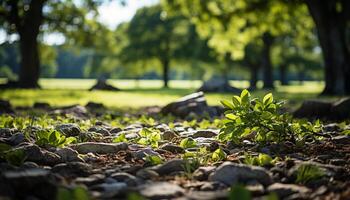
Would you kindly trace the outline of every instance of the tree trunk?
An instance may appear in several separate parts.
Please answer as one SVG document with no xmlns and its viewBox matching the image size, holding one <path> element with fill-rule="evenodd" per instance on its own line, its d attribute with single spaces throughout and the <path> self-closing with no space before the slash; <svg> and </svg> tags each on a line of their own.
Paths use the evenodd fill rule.
<svg viewBox="0 0 350 200">
<path fill-rule="evenodd" d="M 39 87 L 38 83 L 40 72 L 40 62 L 38 44 L 37 38 L 38 36 L 43 17 L 43 5 L 46 0 L 36 0 L 30 2 L 29 9 L 25 13 L 23 19 L 23 23 L 17 23 L 16 25 L 20 38 L 21 69 L 20 69 L 18 86 L 24 88 L 35 88 Z"/>
<path fill-rule="evenodd" d="M 287 66 L 283 64 L 281 65 L 280 66 L 280 79 L 281 85 L 288 85 L 287 72 Z"/>
<path fill-rule="evenodd" d="M 164 59 L 163 61 L 162 59 L 163 75 L 163 85 L 164 83 L 163 87 L 165 88 L 168 88 L 169 74 L 169 65 L 170 61 L 168 59 Z"/>
<path fill-rule="evenodd" d="M 266 89 L 272 89 L 274 88 L 273 83 L 273 71 L 271 62 L 271 58 L 270 53 L 273 41 L 273 38 L 269 32 L 265 32 L 267 33 L 264 33 L 262 38 L 263 42 L 262 58 L 263 76 L 263 80 L 264 84 L 263 88 Z"/>
<path fill-rule="evenodd" d="M 258 66 L 253 64 L 251 65 L 250 66 L 250 89 L 253 90 L 257 88 L 258 74 Z"/>
<path fill-rule="evenodd" d="M 20 46 L 21 62 L 21 66 L 19 76 L 19 87 L 24 88 L 37 88 L 39 87 L 38 83 L 40 72 L 40 64 L 38 50 L 38 44 L 36 38 L 36 36 L 29 35 L 21 35 L 20 38 Z"/>
<path fill-rule="evenodd" d="M 343 5 L 342 6 L 343 12 L 337 11 L 336 1 L 310 0 L 305 0 L 311 15 L 316 25 L 319 40 L 322 50 L 325 67 L 325 88 L 322 94 L 327 95 L 339 95 L 350 94 L 350 81 L 348 77 L 350 77 L 350 55 L 348 47 L 346 45 L 346 20 L 345 16 L 346 12 L 345 5 L 346 1 L 342 1 Z"/>
</svg>

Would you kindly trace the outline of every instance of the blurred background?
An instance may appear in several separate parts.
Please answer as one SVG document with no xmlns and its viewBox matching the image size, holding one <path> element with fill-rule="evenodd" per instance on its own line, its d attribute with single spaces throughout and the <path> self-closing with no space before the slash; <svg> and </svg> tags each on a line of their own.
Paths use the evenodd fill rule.
<svg viewBox="0 0 350 200">
<path fill-rule="evenodd" d="M 0 98 L 9 100 L 16 106 L 30 106 L 35 102 L 47 102 L 53 105 L 84 104 L 90 101 L 99 102 L 111 107 L 138 107 L 154 105 L 163 105 L 180 97 L 200 89 L 206 92 L 209 104 L 218 104 L 220 99 L 228 99 L 241 88 L 248 88 L 258 96 L 273 89 L 278 98 L 287 99 L 292 104 L 307 98 L 335 98 L 350 94 L 350 2 L 345 0 L 298 0 L 294 1 L 280 0 L 105 0 L 1 0 L 0 5 Z"/>
</svg>

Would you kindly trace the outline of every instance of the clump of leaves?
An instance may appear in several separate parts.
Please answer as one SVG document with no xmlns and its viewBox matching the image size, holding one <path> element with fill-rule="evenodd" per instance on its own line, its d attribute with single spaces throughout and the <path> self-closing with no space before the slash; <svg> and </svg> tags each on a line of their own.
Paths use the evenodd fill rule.
<svg viewBox="0 0 350 200">
<path fill-rule="evenodd" d="M 288 113 L 281 114 L 278 112 L 283 103 L 281 102 L 275 102 L 272 93 L 265 95 L 262 100 L 256 98 L 252 99 L 248 90 L 243 90 L 240 96 L 233 96 L 232 103 L 225 100 L 221 102 L 227 110 L 225 113 L 224 125 L 220 132 L 218 138 L 223 141 L 232 141 L 236 143 L 240 142 L 241 138 L 255 132 L 255 140 L 258 142 L 275 142 L 279 143 L 283 141 L 289 141 L 294 142 L 299 141 L 308 136 L 320 131 L 321 126 L 318 120 L 314 125 L 311 122 L 294 120 Z"/>
<path fill-rule="evenodd" d="M 270 156 L 266 154 L 261 154 L 261 152 L 258 156 L 254 156 L 247 154 L 244 155 L 244 161 L 243 161 L 245 164 L 259 166 L 264 166 L 271 165 L 278 159 L 274 159 Z"/>
<path fill-rule="evenodd" d="M 181 141 L 179 145 L 181 147 L 185 149 L 190 148 L 197 147 L 197 143 L 194 139 L 189 137 L 190 138 L 186 138 L 182 140 Z"/>
<path fill-rule="evenodd" d="M 213 152 L 211 158 L 212 161 L 216 162 L 221 161 L 225 159 L 226 159 L 227 155 L 221 148 L 219 148 Z"/>
<path fill-rule="evenodd" d="M 86 188 L 79 186 L 78 186 L 73 189 L 63 188 L 65 187 L 59 187 L 57 192 L 56 199 L 59 200 L 87 200 L 91 199 L 88 192 Z"/>
<path fill-rule="evenodd" d="M 148 163 L 151 165 L 155 165 L 162 164 L 164 162 L 162 158 L 160 156 L 156 155 L 147 155 L 142 159 L 146 160 L 144 161 Z"/>
<path fill-rule="evenodd" d="M 114 143 L 123 142 L 127 142 L 128 141 L 126 137 L 125 133 L 123 133 L 119 134 L 117 137 L 116 136 L 113 140 Z"/>
<path fill-rule="evenodd" d="M 183 167 L 185 174 L 186 177 L 190 179 L 194 178 L 193 177 L 192 175 L 195 170 L 200 167 L 201 163 L 200 159 L 197 158 L 197 157 L 194 157 L 190 158 L 186 158 L 184 159 L 184 163 L 182 167 Z"/>
<path fill-rule="evenodd" d="M 230 200 L 250 200 L 252 199 L 252 195 L 250 191 L 243 186 L 241 185 L 235 185 L 231 187 L 228 198 Z"/>
<path fill-rule="evenodd" d="M 11 146 L 3 143 L 0 143 L 0 158 L 4 160 L 6 160 L 6 162 L 12 165 L 19 166 L 20 166 L 23 164 L 27 157 L 24 151 L 20 149 L 12 149 Z"/>
<path fill-rule="evenodd" d="M 296 183 L 303 184 L 305 184 L 311 181 L 320 179 L 321 178 L 325 175 L 325 171 L 319 167 L 315 165 L 311 164 L 303 164 L 299 166 L 296 173 Z"/>
<path fill-rule="evenodd" d="M 44 146 L 48 145 L 56 147 L 62 147 L 69 144 L 73 143 L 77 141 L 75 137 L 66 137 L 62 134 L 56 130 L 40 130 L 35 133 L 36 140 L 36 144 L 40 146 Z"/>
<path fill-rule="evenodd" d="M 158 143 L 161 139 L 161 135 L 159 131 L 160 130 L 155 130 L 147 128 L 142 128 L 139 133 L 140 137 L 137 142 L 138 143 L 142 145 L 148 145 L 154 148 L 156 148 L 158 147 Z"/>
</svg>

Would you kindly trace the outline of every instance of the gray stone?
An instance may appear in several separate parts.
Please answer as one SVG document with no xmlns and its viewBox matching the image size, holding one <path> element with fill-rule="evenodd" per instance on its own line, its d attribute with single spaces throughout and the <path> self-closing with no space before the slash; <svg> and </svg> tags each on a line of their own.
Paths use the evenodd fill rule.
<svg viewBox="0 0 350 200">
<path fill-rule="evenodd" d="M 145 197 L 153 200 L 164 199 L 169 199 L 177 197 L 183 196 L 184 192 L 185 192 L 184 189 L 177 185 L 166 182 L 153 182 L 155 183 L 151 183 L 143 185 L 139 188 L 140 194 Z"/>
<path fill-rule="evenodd" d="M 17 133 L 13 134 L 10 138 L 8 138 L 9 145 L 10 144 L 15 146 L 19 144 L 27 141 L 27 140 L 24 134 L 22 133 Z"/>
<path fill-rule="evenodd" d="M 78 136 L 81 132 L 80 127 L 78 125 L 70 123 L 66 124 L 61 124 L 56 126 L 56 130 L 57 130 L 66 135 L 67 136 Z"/>
<path fill-rule="evenodd" d="M 194 138 L 202 137 L 207 138 L 211 138 L 217 136 L 217 135 L 219 131 L 220 130 L 198 130 L 191 136 Z"/>
<path fill-rule="evenodd" d="M 180 172 L 184 171 L 185 161 L 181 159 L 172 159 L 174 160 L 170 160 L 165 163 L 154 167 L 153 170 L 157 172 L 160 175 L 168 175 L 174 172 Z"/>
<path fill-rule="evenodd" d="M 218 79 L 212 78 L 212 79 L 205 81 L 202 86 L 198 89 L 198 91 L 209 92 L 227 92 L 237 94 L 241 93 L 241 90 L 235 87 L 232 87 L 229 83 L 229 82 L 222 79 Z"/>
<path fill-rule="evenodd" d="M 101 174 L 94 174 L 88 177 L 79 177 L 75 179 L 75 182 L 78 184 L 83 184 L 89 186 L 90 186 L 103 183 L 105 178 L 105 175 Z"/>
<path fill-rule="evenodd" d="M 72 162 L 76 161 L 79 162 L 83 162 L 85 161 L 81 158 L 79 156 L 78 152 L 68 147 L 63 147 L 65 148 L 61 148 L 57 149 L 55 153 L 60 156 L 63 162 Z"/>
<path fill-rule="evenodd" d="M 71 115 L 80 118 L 85 118 L 89 117 L 87 109 L 85 107 L 78 105 L 71 105 L 73 106 L 68 106 L 57 109 L 53 111 L 52 112 L 52 113 L 56 114 L 67 115 Z"/>
<path fill-rule="evenodd" d="M 52 169 L 52 172 L 60 174 L 61 176 L 68 177 L 81 177 L 81 176 L 85 177 L 90 175 L 92 170 L 91 166 L 85 163 L 79 162 L 70 162 L 66 163 L 63 163 L 55 165 Z"/>
<path fill-rule="evenodd" d="M 84 143 L 80 143 L 72 146 L 73 150 L 74 149 L 80 153 L 84 154 L 89 153 L 96 153 L 103 154 L 116 153 L 123 150 L 126 150 L 128 147 L 127 143 L 122 142 L 120 143 L 104 143 L 90 142 L 86 142 Z"/>
<path fill-rule="evenodd" d="M 109 136 L 110 134 L 110 133 L 106 128 L 99 126 L 95 126 L 88 129 L 89 132 L 94 132 L 102 134 L 104 136 Z"/>
<path fill-rule="evenodd" d="M 332 103 L 328 102 L 321 101 L 317 100 L 306 100 L 308 101 L 304 101 L 300 108 L 299 108 L 295 111 L 293 115 L 296 117 L 305 118 L 303 117 L 314 118 L 321 118 L 325 117 L 330 114 L 332 106 Z"/>
<path fill-rule="evenodd" d="M 311 190 L 304 186 L 301 186 L 293 184 L 273 183 L 275 184 L 270 185 L 267 189 L 267 191 L 272 193 L 272 192 L 277 194 L 280 198 L 284 198 L 293 194 L 297 193 L 301 193 L 303 194 L 311 192 L 309 191 Z"/>
<path fill-rule="evenodd" d="M 160 148 L 161 149 L 174 153 L 174 154 L 179 153 L 183 153 L 186 151 L 183 148 L 176 145 L 167 143 L 167 144 L 162 145 Z"/>
<path fill-rule="evenodd" d="M 350 98 L 348 97 L 347 97 L 333 103 L 331 111 L 333 116 L 334 116 L 334 119 L 349 119 L 350 117 Z"/>
<path fill-rule="evenodd" d="M 142 159 L 149 155 L 150 156 L 160 156 L 160 154 L 152 149 L 150 148 L 144 148 L 146 149 L 142 149 L 135 152 L 133 152 L 133 156 L 138 159 Z"/>
<path fill-rule="evenodd" d="M 146 180 L 149 179 L 155 178 L 159 177 L 159 174 L 153 170 L 149 169 L 145 168 L 147 169 L 139 169 L 141 170 L 137 171 L 136 176 Z"/>
<path fill-rule="evenodd" d="M 165 131 L 162 135 L 163 139 L 166 140 L 170 141 L 175 138 L 179 136 L 179 135 L 174 132 L 175 131 L 167 130 L 169 131 Z"/>
<path fill-rule="evenodd" d="M 118 127 L 115 127 L 111 129 L 110 132 L 112 134 L 118 133 L 122 131 L 122 129 Z"/>
<path fill-rule="evenodd" d="M 56 154 L 40 148 L 40 147 L 34 144 L 30 144 L 26 145 L 15 148 L 15 150 L 23 150 L 26 156 L 26 161 L 31 161 L 39 164 L 50 165 L 54 165 L 58 163 L 62 162 L 62 161 L 59 155 Z"/>
<path fill-rule="evenodd" d="M 4 172 L 0 178 L 0 197 L 9 197 L 9 199 L 28 199 L 28 197 L 34 197 L 37 199 L 55 199 L 56 192 L 58 183 L 56 181 L 55 177 L 47 170 L 34 168 L 30 169 L 27 169 L 19 171 L 18 170 L 14 171 L 10 171 Z"/>
<path fill-rule="evenodd" d="M 111 174 L 111 176 L 110 177 L 118 181 L 119 182 L 124 182 L 129 186 L 135 186 L 139 184 L 137 183 L 141 182 L 134 176 L 130 174 L 123 172 L 118 172 Z"/>
<path fill-rule="evenodd" d="M 333 137 L 332 140 L 335 144 L 339 144 L 348 145 L 350 144 L 350 136 L 348 135 L 341 135 L 339 136 Z"/>
<path fill-rule="evenodd" d="M 170 129 L 168 125 L 166 124 L 160 124 L 155 127 L 155 128 L 162 132 L 169 131 Z"/>
<path fill-rule="evenodd" d="M 220 190 L 218 191 L 189 191 L 188 194 L 186 194 L 187 199 L 194 200 L 227 200 L 229 195 L 227 190 Z"/>
<path fill-rule="evenodd" d="M 210 174 L 209 179 L 211 181 L 216 181 L 221 182 L 227 185 L 231 185 L 239 183 L 246 183 L 250 181 L 257 181 L 262 184 L 266 186 L 271 184 L 272 180 L 271 176 L 267 170 L 261 167 L 245 165 L 243 164 L 239 164 L 228 162 L 224 162 L 223 164 L 218 167 L 215 171 Z"/>
<path fill-rule="evenodd" d="M 213 166 L 209 166 L 205 167 L 200 167 L 196 170 L 193 173 L 193 177 L 194 179 L 199 181 L 203 181 L 207 180 L 211 172 L 212 173 L 215 169 L 215 167 Z"/>
</svg>

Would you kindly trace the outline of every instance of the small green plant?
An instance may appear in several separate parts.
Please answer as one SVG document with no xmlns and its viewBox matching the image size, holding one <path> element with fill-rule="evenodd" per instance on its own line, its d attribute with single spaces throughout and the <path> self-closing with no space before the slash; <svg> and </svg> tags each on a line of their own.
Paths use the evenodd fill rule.
<svg viewBox="0 0 350 200">
<path fill-rule="evenodd" d="M 317 166 L 312 164 L 303 164 L 299 166 L 296 173 L 296 183 L 303 184 L 305 184 L 311 181 L 320 179 L 321 178 L 325 175 L 325 171 Z"/>
<path fill-rule="evenodd" d="M 250 191 L 243 186 L 241 185 L 235 185 L 231 187 L 228 198 L 230 200 L 250 200 L 252 199 L 252 195 Z"/>
<path fill-rule="evenodd" d="M 186 138 L 182 140 L 181 141 L 179 145 L 181 147 L 185 149 L 190 148 L 197 147 L 197 142 L 192 138 Z"/>
<path fill-rule="evenodd" d="M 225 100 L 221 102 L 227 110 L 225 114 L 226 119 L 223 121 L 224 125 L 218 137 L 222 141 L 232 141 L 236 143 L 239 143 L 242 137 L 246 136 L 252 133 L 256 133 L 255 138 L 256 142 L 275 142 L 279 143 L 283 141 L 289 141 L 294 142 L 299 141 L 309 135 L 313 136 L 313 133 L 319 132 L 322 128 L 318 120 L 314 125 L 310 122 L 299 120 L 295 120 L 287 113 L 281 114 L 278 112 L 283 103 L 281 102 L 275 102 L 272 93 L 265 95 L 262 100 L 256 99 L 258 98 L 252 99 L 248 90 L 243 90 L 240 96 L 233 96 L 232 102 L 227 101 Z"/>
<path fill-rule="evenodd" d="M 11 149 L 13 148 L 9 145 L 2 143 L 0 143 L 0 158 L 4 160 L 6 160 L 6 162 L 12 165 L 19 166 L 20 166 L 23 164 L 27 157 L 24 151 L 20 149 Z"/>
<path fill-rule="evenodd" d="M 162 158 L 160 156 L 156 155 L 146 155 L 144 158 L 144 160 L 148 163 L 152 165 L 156 165 L 161 164 L 164 162 Z"/>
<path fill-rule="evenodd" d="M 185 175 L 188 179 L 192 179 L 194 177 L 192 176 L 194 171 L 198 168 L 199 168 L 201 164 L 200 159 L 199 159 L 195 157 L 191 157 L 193 158 L 188 158 L 184 159 L 184 163 L 182 167 L 183 167 L 185 174 Z"/>
<path fill-rule="evenodd" d="M 86 188 L 79 186 L 76 187 L 72 189 L 65 188 L 63 187 L 59 187 L 57 192 L 56 199 L 59 200 L 87 200 L 91 199 L 88 192 Z"/>
<path fill-rule="evenodd" d="M 272 159 L 269 155 L 265 154 L 259 154 L 258 156 L 254 156 L 247 154 L 245 154 L 244 157 L 244 163 L 249 165 L 264 166 L 271 165 L 278 159 Z"/>
<path fill-rule="evenodd" d="M 221 161 L 225 159 L 226 159 L 227 155 L 221 148 L 219 148 L 213 152 L 211 158 L 212 161 L 216 162 Z"/>
<path fill-rule="evenodd" d="M 114 141 L 112 142 L 116 143 L 123 142 L 127 142 L 128 141 L 125 135 L 125 133 L 122 133 L 120 134 L 112 140 Z"/>
<path fill-rule="evenodd" d="M 62 134 L 55 130 L 40 130 L 35 133 L 36 139 L 36 144 L 38 144 L 40 146 L 44 146 L 48 145 L 56 147 L 62 147 L 69 144 L 76 142 L 78 140 L 74 137 L 66 137 Z"/>
<path fill-rule="evenodd" d="M 138 143 L 142 145 L 149 145 L 154 148 L 156 148 L 158 147 L 158 143 L 161 139 L 161 136 L 159 130 L 155 130 L 147 128 L 142 128 L 139 133 L 140 137 L 137 142 Z"/>
</svg>

